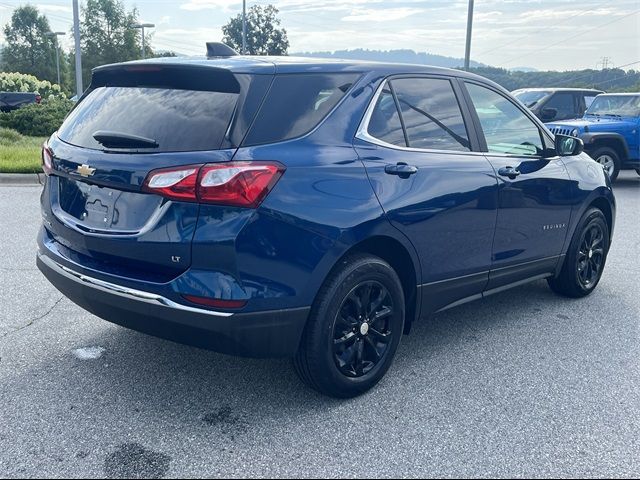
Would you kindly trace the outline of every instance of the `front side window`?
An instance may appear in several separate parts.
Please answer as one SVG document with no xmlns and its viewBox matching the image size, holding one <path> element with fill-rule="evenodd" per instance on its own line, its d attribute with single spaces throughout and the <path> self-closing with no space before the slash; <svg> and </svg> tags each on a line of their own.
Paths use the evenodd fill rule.
<svg viewBox="0 0 640 480">
<path fill-rule="evenodd" d="M 556 120 L 560 120 L 573 118 L 576 116 L 575 107 L 575 98 L 573 94 L 569 92 L 561 92 L 555 94 L 544 106 L 545 109 L 555 109 L 557 113 L 554 118 Z"/>
<path fill-rule="evenodd" d="M 391 80 L 391 84 L 396 94 L 407 136 L 409 147 L 424 149 L 461 151 L 470 151 L 470 145 L 467 132 L 459 104 L 450 81 L 446 79 L 420 78 L 403 78 Z"/>
<path fill-rule="evenodd" d="M 465 83 L 480 121 L 487 144 L 488 152 L 513 155 L 536 156 L 542 155 L 543 149 L 541 135 L 537 125 L 516 106 L 513 102 L 502 95 L 488 88 L 471 83 Z"/>
</svg>

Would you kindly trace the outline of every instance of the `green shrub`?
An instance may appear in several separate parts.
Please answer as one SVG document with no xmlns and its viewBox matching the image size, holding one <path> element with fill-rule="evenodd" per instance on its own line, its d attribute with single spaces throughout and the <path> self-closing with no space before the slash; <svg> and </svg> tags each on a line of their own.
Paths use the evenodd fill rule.
<svg viewBox="0 0 640 480">
<path fill-rule="evenodd" d="M 0 127 L 12 129 L 23 135 L 34 136 L 49 136 L 59 128 L 66 116 L 73 106 L 73 102 L 64 98 L 55 97 L 51 97 L 38 104 L 31 104 L 12 111 L 4 113 L 0 113 Z"/>
<path fill-rule="evenodd" d="M 32 75 L 24 74 L 16 72 L 0 72 L 0 91 L 15 92 L 32 92 L 40 94 L 44 100 L 52 97 L 61 98 L 66 98 L 59 85 L 46 81 L 40 80 Z"/>
<path fill-rule="evenodd" d="M 6 145 L 6 146 L 10 145 L 15 144 L 23 140 L 23 136 L 15 130 L 7 128 L 0 128 L 0 145 Z"/>
</svg>

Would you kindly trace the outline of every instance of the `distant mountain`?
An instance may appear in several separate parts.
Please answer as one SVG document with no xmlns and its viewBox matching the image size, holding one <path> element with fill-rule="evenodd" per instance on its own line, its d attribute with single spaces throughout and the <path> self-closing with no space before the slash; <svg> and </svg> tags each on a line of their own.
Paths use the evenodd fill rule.
<svg viewBox="0 0 640 480">
<path fill-rule="evenodd" d="M 536 72 L 540 71 L 536 69 L 531 67 L 526 67 L 520 66 L 522 67 L 517 67 L 509 68 L 509 71 L 514 72 Z"/>
<path fill-rule="evenodd" d="M 353 50 L 340 50 L 333 52 L 328 51 L 312 52 L 292 53 L 293 56 L 333 58 L 401 63 L 428 65 L 453 68 L 464 66 L 464 59 L 426 53 L 419 53 L 409 49 L 387 50 L 389 51 L 381 50 L 355 49 Z M 470 65 L 473 67 L 481 67 L 485 65 L 471 60 Z"/>
</svg>

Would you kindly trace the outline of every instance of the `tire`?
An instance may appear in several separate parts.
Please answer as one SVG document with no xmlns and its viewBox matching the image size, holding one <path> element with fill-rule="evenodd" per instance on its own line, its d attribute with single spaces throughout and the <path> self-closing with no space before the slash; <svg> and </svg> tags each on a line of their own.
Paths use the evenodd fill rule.
<svg viewBox="0 0 640 480">
<path fill-rule="evenodd" d="M 549 285 L 553 291 L 561 295 L 573 298 L 583 297 L 593 292 L 600 280 L 605 266 L 610 244 L 609 228 L 602 211 L 596 208 L 591 208 L 583 216 L 573 236 L 560 273 L 557 277 L 548 280 Z"/>
<path fill-rule="evenodd" d="M 640 169 L 637 169 L 635 170 L 638 175 L 640 176 Z"/>
<path fill-rule="evenodd" d="M 304 383 L 322 394 L 338 398 L 351 398 L 364 393 L 376 385 L 385 374 L 391 365 L 403 333 L 405 314 L 404 293 L 398 275 L 388 263 L 377 257 L 363 254 L 355 254 L 343 259 L 325 281 L 316 298 L 298 351 L 293 362 L 297 373 Z M 363 314 L 368 320 L 373 317 L 375 312 L 377 319 L 372 321 L 362 321 L 356 317 Z M 362 308 L 358 308 L 358 302 L 362 303 Z"/>
<path fill-rule="evenodd" d="M 617 152 L 612 147 L 599 147 L 589 154 L 594 160 L 604 166 L 605 170 L 608 174 L 611 181 L 614 182 L 618 177 L 621 167 L 621 161 Z"/>
</svg>

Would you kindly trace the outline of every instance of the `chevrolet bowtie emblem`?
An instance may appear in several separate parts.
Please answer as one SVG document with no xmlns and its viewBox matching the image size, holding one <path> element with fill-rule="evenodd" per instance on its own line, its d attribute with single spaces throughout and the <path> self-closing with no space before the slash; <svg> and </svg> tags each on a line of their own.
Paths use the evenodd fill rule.
<svg viewBox="0 0 640 480">
<path fill-rule="evenodd" d="M 87 177 L 91 176 L 95 173 L 96 169 L 94 168 L 89 167 L 88 165 L 83 164 L 79 166 L 78 166 L 76 171 L 83 177 Z"/>
</svg>

